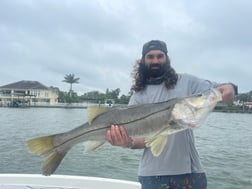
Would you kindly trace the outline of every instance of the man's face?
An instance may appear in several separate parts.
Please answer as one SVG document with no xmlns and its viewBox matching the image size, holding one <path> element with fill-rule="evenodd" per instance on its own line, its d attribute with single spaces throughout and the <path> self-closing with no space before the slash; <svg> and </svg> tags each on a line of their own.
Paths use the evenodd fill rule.
<svg viewBox="0 0 252 189">
<path fill-rule="evenodd" d="M 149 77 L 157 77 L 161 76 L 164 72 L 164 65 L 166 61 L 166 56 L 164 52 L 160 50 L 152 50 L 148 52 L 144 57 L 145 66 L 147 70 L 146 70 Z"/>
</svg>

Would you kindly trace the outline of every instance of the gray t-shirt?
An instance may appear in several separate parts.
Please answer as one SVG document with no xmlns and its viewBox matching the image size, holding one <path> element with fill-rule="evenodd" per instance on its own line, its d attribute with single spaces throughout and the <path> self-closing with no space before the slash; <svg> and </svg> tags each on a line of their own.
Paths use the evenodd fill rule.
<svg viewBox="0 0 252 189">
<path fill-rule="evenodd" d="M 140 162 L 139 167 L 138 176 L 143 176 L 174 175 L 190 173 L 200 173 L 204 172 L 204 171 L 199 159 L 199 156 L 195 147 L 195 144 L 193 132 L 190 128 L 186 130 L 182 131 L 168 136 L 168 140 L 166 145 L 162 153 L 157 157 L 153 156 L 149 148 L 145 148 Z M 200 79 L 191 75 L 185 74 L 180 74 L 175 88 L 171 89 L 167 89 L 163 83 L 156 85 L 147 85 L 145 90 L 139 92 L 135 92 L 130 99 L 129 105 L 137 104 L 152 103 L 166 101 L 173 98 L 190 96 L 204 91 L 212 87 L 216 87 L 219 85 L 217 83 L 206 80 Z"/>
</svg>

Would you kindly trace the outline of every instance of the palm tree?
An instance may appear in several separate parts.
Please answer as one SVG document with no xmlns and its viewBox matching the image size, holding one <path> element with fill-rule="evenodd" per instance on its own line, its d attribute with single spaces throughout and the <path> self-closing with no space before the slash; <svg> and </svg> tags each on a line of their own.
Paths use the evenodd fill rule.
<svg viewBox="0 0 252 189">
<path fill-rule="evenodd" d="M 70 98 L 72 95 L 72 84 L 77 83 L 79 83 L 79 79 L 81 78 L 75 78 L 75 75 L 73 74 L 66 74 L 64 78 L 63 82 L 70 83 L 70 88 L 69 93 L 70 91 Z"/>
</svg>

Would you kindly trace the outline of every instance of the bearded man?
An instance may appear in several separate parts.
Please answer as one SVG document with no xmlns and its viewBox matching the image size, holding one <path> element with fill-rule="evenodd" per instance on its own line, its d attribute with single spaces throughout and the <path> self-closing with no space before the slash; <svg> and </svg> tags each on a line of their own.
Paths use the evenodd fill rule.
<svg viewBox="0 0 252 189">
<path fill-rule="evenodd" d="M 175 189 L 189 188 L 196 189 L 205 189 L 207 186 L 207 179 L 195 146 L 193 131 L 192 129 L 187 129 L 170 135 L 162 153 L 157 157 L 152 154 L 149 148 L 145 147 L 145 143 L 144 138 L 132 138 L 127 135 L 126 131 L 122 125 L 112 125 L 110 131 L 108 129 L 106 138 L 112 145 L 126 147 L 134 149 L 144 149 L 144 151 L 140 162 L 138 174 L 142 189 L 160 189 L 164 188 Z M 202 92 L 211 88 L 217 88 L 221 92 L 224 103 L 229 103 L 233 101 L 237 92 L 237 87 L 231 83 L 221 84 L 207 80 L 198 78 L 189 74 L 179 74 L 172 68 L 168 54 L 166 43 L 159 40 L 151 40 L 143 45 L 141 59 L 137 61 L 133 71 L 134 82 L 132 86 L 133 94 L 130 99 L 129 105 L 163 102 L 175 98 L 181 98 L 194 95 Z"/>
</svg>

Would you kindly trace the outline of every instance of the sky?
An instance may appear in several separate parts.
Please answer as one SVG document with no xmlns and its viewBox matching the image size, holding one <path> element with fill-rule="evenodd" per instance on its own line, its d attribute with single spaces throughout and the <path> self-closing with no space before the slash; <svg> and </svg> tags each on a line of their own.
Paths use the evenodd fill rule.
<svg viewBox="0 0 252 189">
<path fill-rule="evenodd" d="M 69 91 L 69 84 L 62 82 L 66 74 L 73 74 L 80 79 L 78 84 L 73 84 L 73 90 L 79 94 L 96 90 L 103 92 L 120 88 L 122 94 L 127 95 L 132 84 L 131 72 L 137 59 L 141 58 L 142 45 L 146 42 L 155 39 L 166 41 L 172 66 L 178 73 L 187 73 L 205 79 L 222 83 L 231 82 L 238 85 L 239 93 L 245 93 L 252 90 L 252 26 L 251 22 L 252 14 L 252 0 L 246 0 L 175 0 L 62 0 L 0 0 L 0 86 L 23 80 L 37 81 L 49 87 L 54 86 L 63 91 Z"/>
</svg>

